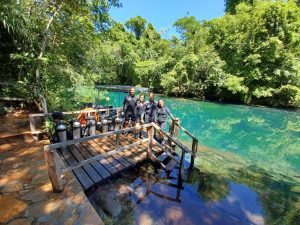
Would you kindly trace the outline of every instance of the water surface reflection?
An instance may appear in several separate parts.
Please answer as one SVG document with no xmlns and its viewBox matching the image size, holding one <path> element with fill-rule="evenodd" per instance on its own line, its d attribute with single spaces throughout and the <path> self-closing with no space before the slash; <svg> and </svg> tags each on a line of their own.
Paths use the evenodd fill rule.
<svg viewBox="0 0 300 225">
<path fill-rule="evenodd" d="M 277 180 L 261 171 L 254 171 L 258 168 L 246 168 L 246 170 L 240 169 L 230 175 L 236 179 L 232 179 L 227 175 L 218 175 L 213 173 L 201 171 L 196 169 L 192 172 L 186 171 L 185 181 L 183 183 L 183 188 L 177 187 L 178 183 L 177 176 L 178 171 L 174 170 L 168 177 L 165 173 L 160 174 L 153 168 L 149 170 L 149 164 L 142 166 L 139 170 L 134 170 L 114 180 L 110 184 L 102 185 L 88 193 L 90 199 L 102 218 L 109 224 L 211 224 L 222 224 L 226 225 L 243 224 L 298 224 L 299 218 L 299 193 L 292 189 L 297 186 L 288 185 Z M 117 218 L 111 218 L 101 211 L 101 205 L 97 205 L 94 200 L 100 192 L 108 188 L 115 191 L 122 206 L 122 213 Z"/>
</svg>

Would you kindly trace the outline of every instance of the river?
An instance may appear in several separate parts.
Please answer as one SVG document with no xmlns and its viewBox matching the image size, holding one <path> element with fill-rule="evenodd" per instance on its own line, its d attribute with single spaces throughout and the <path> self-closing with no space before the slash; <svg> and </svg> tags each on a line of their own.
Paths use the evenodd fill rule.
<svg viewBox="0 0 300 225">
<path fill-rule="evenodd" d="M 213 212 L 213 207 L 229 211 L 229 214 L 241 219 L 242 224 L 300 224 L 300 112 L 261 107 L 216 103 L 177 98 L 172 98 L 157 96 L 163 99 L 174 116 L 179 117 L 183 126 L 199 139 L 199 144 L 196 162 L 197 171 L 191 175 L 190 184 L 186 184 L 186 193 L 191 192 L 189 196 L 191 205 L 186 207 L 193 207 L 203 201 L 207 203 L 205 210 Z M 106 104 L 120 106 L 126 94 L 110 92 L 106 94 L 111 99 Z M 191 144 L 190 139 L 181 133 L 179 138 L 187 145 Z M 207 224 L 221 224 L 223 223 L 210 221 Z M 200 200 L 195 200 L 197 195 Z M 191 224 L 196 224 L 192 219 Z"/>
</svg>

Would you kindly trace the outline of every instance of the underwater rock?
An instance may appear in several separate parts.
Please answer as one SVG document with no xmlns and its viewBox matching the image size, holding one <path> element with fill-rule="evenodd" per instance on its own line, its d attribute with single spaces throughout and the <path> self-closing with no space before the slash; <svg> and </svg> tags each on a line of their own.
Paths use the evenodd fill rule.
<svg viewBox="0 0 300 225">
<path fill-rule="evenodd" d="M 120 184 L 117 189 L 117 196 L 123 197 L 121 196 L 127 196 L 134 192 L 134 190 L 132 189 L 133 188 L 125 184 Z"/>
<path fill-rule="evenodd" d="M 95 199 L 97 204 L 108 214 L 113 217 L 117 217 L 121 212 L 122 210 L 121 205 L 118 200 L 116 195 L 115 191 L 111 190 L 103 190 L 96 193 L 95 194 Z"/>
</svg>

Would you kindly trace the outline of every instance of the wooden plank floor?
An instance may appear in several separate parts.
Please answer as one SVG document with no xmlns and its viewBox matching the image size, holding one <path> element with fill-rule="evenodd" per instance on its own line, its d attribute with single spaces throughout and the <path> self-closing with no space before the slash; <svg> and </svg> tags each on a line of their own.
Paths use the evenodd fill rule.
<svg viewBox="0 0 300 225">
<path fill-rule="evenodd" d="M 147 145 L 147 141 L 134 147 L 125 150 L 114 155 L 103 158 L 100 160 L 94 161 L 81 167 L 71 170 L 83 188 L 85 190 L 102 181 L 120 172 L 141 162 L 147 158 L 147 152 L 146 154 Z M 91 140 L 84 142 L 71 145 L 66 148 L 62 150 L 58 150 L 58 154 L 66 165 L 71 166 L 75 166 L 80 162 L 87 159 L 106 153 L 110 151 L 115 150 L 116 136 L 111 136 L 103 138 Z M 120 147 L 123 147 L 141 140 L 142 139 L 136 139 L 130 135 L 120 135 Z M 154 145 L 153 150 L 154 154 L 158 155 L 161 151 L 158 146 Z"/>
</svg>

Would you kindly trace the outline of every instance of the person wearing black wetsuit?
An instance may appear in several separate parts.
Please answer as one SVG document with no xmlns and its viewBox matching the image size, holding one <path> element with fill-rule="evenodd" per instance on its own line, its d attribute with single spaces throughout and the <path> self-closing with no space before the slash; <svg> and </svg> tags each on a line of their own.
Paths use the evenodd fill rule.
<svg viewBox="0 0 300 225">
<path fill-rule="evenodd" d="M 145 104 L 145 123 L 148 123 L 146 124 L 153 122 L 155 122 L 155 118 L 156 114 L 157 103 L 154 99 L 154 94 L 155 93 L 151 92 L 149 94 L 149 99 Z"/>
<path fill-rule="evenodd" d="M 129 122 L 130 118 L 133 124 L 134 124 L 136 120 L 135 111 L 135 110 L 137 99 L 135 96 L 135 88 L 131 87 L 133 88 L 130 88 L 129 95 L 124 98 L 123 105 L 123 109 L 125 116 L 125 120 L 124 127 L 128 127 Z"/>
<path fill-rule="evenodd" d="M 167 117 L 170 116 L 171 120 L 175 120 L 175 119 L 168 108 L 169 107 L 164 106 L 164 103 L 162 99 L 161 98 L 158 102 L 157 106 L 156 115 L 156 123 L 160 128 L 164 130 L 166 127 Z M 163 141 L 163 134 L 162 132 L 158 132 L 160 138 L 161 144 Z"/>
<path fill-rule="evenodd" d="M 142 138 L 142 128 L 140 128 L 140 125 L 144 124 L 145 111 L 145 107 L 144 94 L 140 94 L 139 96 L 139 100 L 136 103 L 135 111 L 136 119 L 136 124 L 137 130 L 135 131 L 136 133 L 136 139 L 139 135 L 140 138 Z"/>
<path fill-rule="evenodd" d="M 140 124 L 144 123 L 145 111 L 145 103 L 144 98 L 145 100 L 144 94 L 140 94 L 139 96 L 139 100 L 137 100 L 135 108 L 136 123 L 140 123 Z"/>
</svg>

